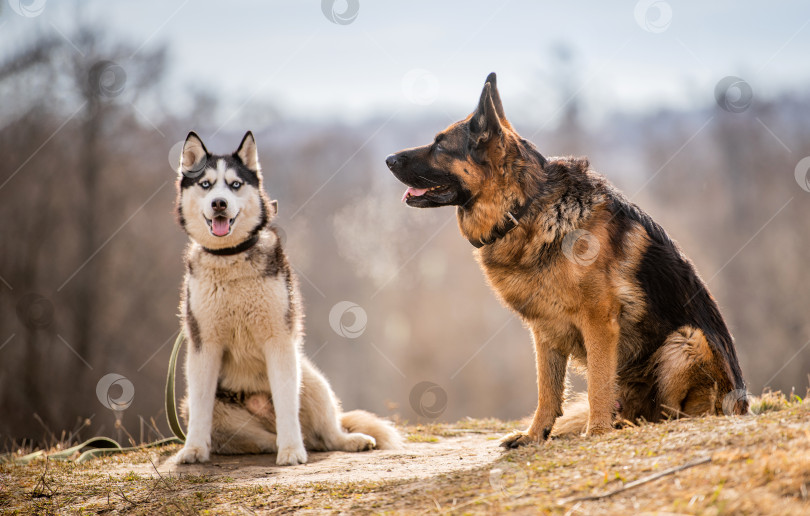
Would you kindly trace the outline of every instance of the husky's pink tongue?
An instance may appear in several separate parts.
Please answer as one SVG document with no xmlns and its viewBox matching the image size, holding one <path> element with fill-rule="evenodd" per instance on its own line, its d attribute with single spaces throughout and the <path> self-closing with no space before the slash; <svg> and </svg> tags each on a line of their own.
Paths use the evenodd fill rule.
<svg viewBox="0 0 810 516">
<path fill-rule="evenodd" d="M 214 217 L 212 220 L 212 230 L 215 236 L 224 236 L 228 234 L 230 230 L 230 220 L 226 217 Z"/>
<path fill-rule="evenodd" d="M 424 188 L 425 189 L 419 188 L 409 187 L 403 195 L 402 202 L 405 202 L 409 196 L 418 197 L 426 193 L 428 189 Z"/>
</svg>

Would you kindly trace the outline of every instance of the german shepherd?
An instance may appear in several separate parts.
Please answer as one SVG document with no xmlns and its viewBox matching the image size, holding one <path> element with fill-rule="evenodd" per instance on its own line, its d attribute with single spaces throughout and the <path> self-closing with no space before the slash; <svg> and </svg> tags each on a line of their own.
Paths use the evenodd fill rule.
<svg viewBox="0 0 810 516">
<path fill-rule="evenodd" d="M 184 143 L 177 176 L 177 211 L 180 224 L 191 239 L 185 254 L 186 271 L 180 310 L 185 334 L 189 341 L 186 358 L 187 395 L 182 408 L 189 426 L 185 446 L 175 455 L 178 463 L 208 462 L 210 452 L 226 454 L 249 453 L 276 453 L 277 465 L 299 465 L 307 462 L 307 450 L 328 451 L 332 450 L 357 451 L 398 448 L 402 441 L 394 426 L 370 413 L 358 410 L 344 413 L 327 380 L 303 354 L 303 315 L 296 277 L 283 250 L 274 221 L 277 204 L 266 197 L 253 133 L 247 132 L 237 150 L 231 155 L 211 155 L 200 138 L 192 131 Z"/>
<path fill-rule="evenodd" d="M 387 156 L 386 163 L 395 176 L 408 187 L 402 200 L 412 207 L 456 206 L 459 231 L 468 239 L 491 287 L 505 305 L 518 313 L 532 334 L 536 353 L 538 404 L 529 429 L 506 436 L 500 444 L 512 448 L 547 439 L 549 435 L 585 431 L 586 435 L 598 435 L 625 421 L 658 421 L 662 418 L 708 414 L 741 414 L 748 410 L 745 385 L 731 336 L 716 303 L 690 261 L 657 222 L 617 191 L 606 179 L 591 170 L 587 158 L 547 158 L 517 134 L 505 116 L 493 72 L 488 76 L 475 112 L 437 134 L 432 143 Z M 588 400 L 572 406 L 561 419 L 568 359 L 586 369 Z"/>
</svg>

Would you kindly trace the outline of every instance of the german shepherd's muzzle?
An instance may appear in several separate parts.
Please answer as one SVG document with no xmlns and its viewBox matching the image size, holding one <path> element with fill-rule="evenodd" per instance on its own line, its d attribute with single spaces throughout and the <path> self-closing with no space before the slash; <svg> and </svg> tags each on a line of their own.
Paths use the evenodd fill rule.
<svg viewBox="0 0 810 516">
<path fill-rule="evenodd" d="M 386 163 L 390 169 L 399 180 L 409 187 L 405 192 L 402 200 L 410 206 L 423 208 L 453 205 L 463 206 L 470 201 L 471 195 L 468 189 L 464 187 L 459 177 L 441 168 L 443 162 L 449 161 L 447 157 L 442 155 L 449 153 L 438 141 L 429 145 L 403 150 L 398 153 L 390 155 L 386 158 Z"/>
</svg>

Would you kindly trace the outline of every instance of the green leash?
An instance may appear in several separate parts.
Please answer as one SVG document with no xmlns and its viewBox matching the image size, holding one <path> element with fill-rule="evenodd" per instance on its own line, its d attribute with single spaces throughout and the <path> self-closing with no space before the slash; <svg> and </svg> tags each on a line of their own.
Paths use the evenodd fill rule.
<svg viewBox="0 0 810 516">
<path fill-rule="evenodd" d="M 115 440 L 105 437 L 94 437 L 78 445 L 57 452 L 47 453 L 42 450 L 20 457 L 14 458 L 10 456 L 0 457 L 0 462 L 12 462 L 22 464 L 27 464 L 40 457 L 46 457 L 53 460 L 70 460 L 76 453 L 80 453 L 74 462 L 81 463 L 102 456 L 173 444 L 183 444 L 185 440 L 185 435 L 178 418 L 175 394 L 175 384 L 176 364 L 180 349 L 184 340 L 184 335 L 181 329 L 174 344 L 170 358 L 165 391 L 165 408 L 169 426 L 175 436 L 134 447 L 123 447 Z"/>
<path fill-rule="evenodd" d="M 184 443 L 186 436 L 180 424 L 177 412 L 175 392 L 175 382 L 176 364 L 180 349 L 184 340 L 184 334 L 181 328 L 175 343 L 170 358 L 165 391 L 165 407 L 168 424 L 174 435 L 180 444 Z"/>
</svg>

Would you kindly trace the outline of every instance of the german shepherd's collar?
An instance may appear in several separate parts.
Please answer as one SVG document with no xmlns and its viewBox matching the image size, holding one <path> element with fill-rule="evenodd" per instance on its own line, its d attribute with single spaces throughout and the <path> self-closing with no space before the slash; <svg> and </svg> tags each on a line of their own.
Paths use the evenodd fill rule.
<svg viewBox="0 0 810 516">
<path fill-rule="evenodd" d="M 468 238 L 468 240 L 474 247 L 478 248 L 492 244 L 505 236 L 512 230 L 520 225 L 520 221 L 528 212 L 535 199 L 530 196 L 523 205 L 516 203 L 514 208 L 506 213 L 500 224 L 495 226 L 487 237 L 482 237 L 478 239 Z"/>
</svg>

